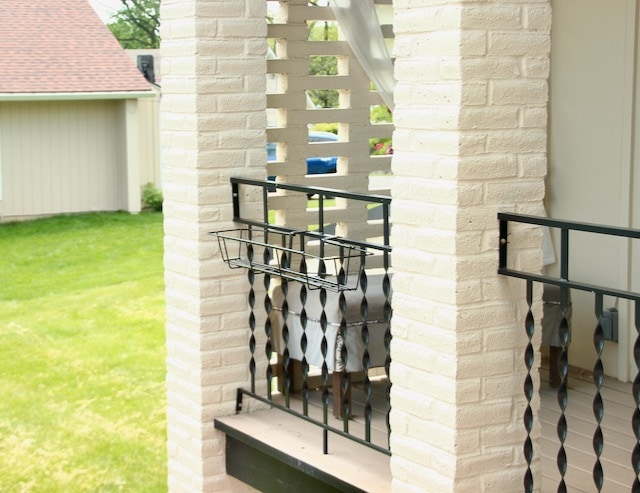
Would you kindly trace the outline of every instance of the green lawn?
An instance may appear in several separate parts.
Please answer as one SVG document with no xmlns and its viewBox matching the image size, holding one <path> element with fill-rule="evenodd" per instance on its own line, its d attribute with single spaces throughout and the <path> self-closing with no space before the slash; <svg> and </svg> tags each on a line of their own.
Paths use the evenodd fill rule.
<svg viewBox="0 0 640 493">
<path fill-rule="evenodd" d="M 160 213 L 87 214 L 0 225 L 0 492 L 166 492 L 165 369 L 163 273 L 162 258 L 162 217 Z"/>
</svg>

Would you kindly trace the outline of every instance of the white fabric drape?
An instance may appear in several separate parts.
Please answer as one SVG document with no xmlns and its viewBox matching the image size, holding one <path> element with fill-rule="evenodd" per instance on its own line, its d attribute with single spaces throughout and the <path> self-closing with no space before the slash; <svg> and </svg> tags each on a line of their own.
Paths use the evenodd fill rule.
<svg viewBox="0 0 640 493">
<path fill-rule="evenodd" d="M 380 93 L 386 105 L 392 110 L 394 106 L 393 93 L 395 83 L 393 65 L 385 43 L 375 9 L 373 0 L 329 0 L 329 4 L 339 25 L 351 48 L 363 68 Z"/>
</svg>

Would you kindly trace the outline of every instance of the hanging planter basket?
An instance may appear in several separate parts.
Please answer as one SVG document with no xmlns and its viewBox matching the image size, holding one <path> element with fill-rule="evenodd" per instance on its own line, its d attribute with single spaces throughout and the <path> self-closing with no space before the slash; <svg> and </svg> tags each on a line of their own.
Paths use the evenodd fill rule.
<svg viewBox="0 0 640 493">
<path fill-rule="evenodd" d="M 345 238 L 302 231 L 293 231 L 270 227 L 249 228 L 225 230 L 210 233 L 217 237 L 223 260 L 231 268 L 246 268 L 258 273 L 273 275 L 285 279 L 303 283 L 312 289 L 324 289 L 337 292 L 357 289 L 360 273 L 364 267 L 364 257 L 369 254 L 363 246 L 357 245 Z"/>
</svg>

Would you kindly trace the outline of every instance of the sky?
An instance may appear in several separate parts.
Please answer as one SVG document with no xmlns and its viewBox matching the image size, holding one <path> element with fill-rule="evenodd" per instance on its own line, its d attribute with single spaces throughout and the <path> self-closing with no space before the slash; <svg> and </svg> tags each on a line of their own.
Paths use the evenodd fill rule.
<svg viewBox="0 0 640 493">
<path fill-rule="evenodd" d="M 122 7 L 122 2 L 119 0 L 89 0 L 89 2 L 100 17 L 106 24 L 109 20 L 111 15 L 117 11 Z"/>
</svg>

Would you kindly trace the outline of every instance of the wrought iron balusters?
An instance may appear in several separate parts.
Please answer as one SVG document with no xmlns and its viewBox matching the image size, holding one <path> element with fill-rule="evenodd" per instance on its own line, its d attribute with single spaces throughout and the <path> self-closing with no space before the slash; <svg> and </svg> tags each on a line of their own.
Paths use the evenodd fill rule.
<svg viewBox="0 0 640 493">
<path fill-rule="evenodd" d="M 306 356 L 308 344 L 307 331 L 307 325 L 308 321 L 306 309 L 307 297 L 307 288 L 303 283 L 300 287 L 299 299 L 301 304 L 300 321 L 302 331 L 300 343 L 302 354 L 301 364 L 302 376 L 303 381 L 302 386 L 303 414 L 304 416 L 308 416 L 309 412 L 308 408 L 309 402 L 309 386 L 308 382 L 309 374 L 309 365 Z M 306 274 L 306 263 L 304 258 L 302 258 L 300 266 L 300 270 Z"/>
<path fill-rule="evenodd" d="M 558 360 L 558 369 L 560 378 L 560 382 L 557 393 L 557 399 L 561 412 L 557 425 L 557 435 L 560 441 L 560 445 L 557 456 L 557 464 L 561 477 L 558 487 L 558 493 L 565 493 L 567 490 L 565 478 L 567 470 L 567 459 L 565 445 L 568 429 L 567 421 L 565 412 L 568 405 L 568 369 L 569 371 L 568 358 L 569 328 L 568 321 L 566 317 L 567 303 L 567 297 L 566 288 L 561 288 L 561 296 L 562 316 L 559 328 L 559 336 L 561 344 L 561 348 Z"/>
<path fill-rule="evenodd" d="M 287 298 L 289 281 L 286 279 L 281 279 L 281 289 L 284 297 L 282 307 L 282 317 L 283 321 L 282 326 L 282 337 L 284 344 L 282 359 L 282 376 L 283 380 L 282 385 L 285 401 L 285 406 L 290 408 L 291 379 L 291 361 L 289 347 L 289 330 L 287 322 L 289 311 Z"/>
<path fill-rule="evenodd" d="M 273 307 L 271 298 L 269 292 L 271 281 L 271 276 L 265 273 L 264 278 L 264 284 L 265 292 L 264 305 L 266 314 L 265 327 L 266 342 L 265 345 L 265 352 L 267 364 L 266 369 L 267 398 L 270 402 L 272 399 L 272 394 L 273 372 L 271 361 L 273 355 L 272 336 L 272 327 L 270 314 Z M 265 263 L 269 263 L 271 259 L 271 254 L 270 249 L 265 248 L 263 254 L 263 259 Z"/>
<path fill-rule="evenodd" d="M 372 408 L 371 404 L 372 386 L 369 376 L 370 362 L 368 347 L 370 337 L 368 323 L 367 321 L 369 316 L 367 295 L 368 283 L 367 273 L 363 271 L 360 276 L 360 288 L 362 293 L 362 297 L 360 305 L 360 311 L 362 318 L 362 328 L 361 335 L 365 348 L 363 359 L 363 364 L 365 371 L 363 386 L 365 396 L 364 419 L 365 440 L 370 441 L 371 437 Z"/>
<path fill-rule="evenodd" d="M 593 402 L 593 411 L 596 422 L 596 427 L 593 438 L 593 448 L 596 455 L 596 460 L 593 469 L 593 478 L 597 491 L 601 491 L 603 486 L 604 478 L 602 464 L 600 458 L 603 450 L 604 442 L 603 434 L 601 426 L 604 414 L 604 407 L 602 397 L 600 391 L 602 387 L 604 379 L 604 370 L 601 357 L 604 349 L 604 335 L 602 326 L 603 304 L 603 296 L 600 294 L 596 294 L 595 301 L 595 313 L 598 321 L 594 333 L 593 341 L 597 356 L 593 371 L 593 379 L 596 387 L 596 391 Z"/>
<path fill-rule="evenodd" d="M 347 322 L 346 318 L 347 308 L 347 302 L 344 292 L 340 292 L 338 302 L 340 314 L 339 338 L 342 342 L 339 347 L 339 353 L 336 357 L 336 363 L 339 361 L 342 367 L 340 373 L 339 389 L 334 388 L 334 400 L 340 399 L 340 414 L 343 420 L 343 431 L 349 432 L 349 420 L 351 416 L 351 405 L 349 397 L 350 393 L 350 378 L 347 370 L 348 358 L 349 358 L 346 341 L 347 341 Z M 345 273 L 342 265 L 338 277 L 344 277 Z M 338 371 L 338 367 L 334 367 L 334 371 Z"/>
<path fill-rule="evenodd" d="M 329 394 L 329 388 L 328 384 L 329 378 L 329 374 L 327 362 L 328 346 L 326 335 L 328 324 L 326 312 L 326 304 L 327 298 L 326 289 L 320 287 L 319 296 L 321 306 L 320 327 L 322 332 L 321 349 L 322 359 L 323 359 L 321 371 L 322 379 L 322 404 L 323 422 L 326 426 L 328 424 Z M 328 454 L 328 433 L 326 427 L 323 430 L 323 453 Z"/>
<path fill-rule="evenodd" d="M 595 293 L 595 311 L 598 321 L 593 333 L 593 345 L 597 354 L 593 370 L 595 392 L 592 403 L 595 426 L 592 441 L 595 458 L 592 475 L 597 492 L 607 488 L 602 458 L 605 442 L 602 426 L 605 410 L 601 391 L 605 378 L 602 357 L 606 335 L 603 325 L 603 300 L 605 295 L 634 302 L 636 337 L 633 354 L 636 366 L 640 368 L 640 293 L 569 279 L 569 234 L 576 231 L 589 234 L 640 240 L 640 230 L 566 221 L 511 213 L 499 213 L 499 274 L 527 280 L 527 302 L 529 306 L 526 323 L 526 329 L 529 340 L 525 354 L 527 373 L 525 380 L 525 395 L 527 402 L 524 419 L 527 436 L 523 450 L 527 466 L 524 481 L 526 492 L 534 490 L 531 466 L 535 453 L 530 435 L 534 418 L 529 404 L 534 395 L 531 373 L 534 354 L 531 342 L 533 331 L 531 315 L 531 283 L 549 284 L 560 288 L 560 304 L 562 313 L 558 328 L 558 334 L 561 346 L 558 362 L 560 380 L 557 397 L 560 413 L 556 428 L 560 444 L 557 454 L 556 462 L 560 478 L 556 491 L 563 492 L 568 491 L 567 479 L 568 459 L 565 446 L 568 433 L 567 412 L 569 392 L 567 383 L 568 367 L 569 322 L 567 312 L 569 305 L 568 296 L 570 290 Z M 557 277 L 519 270 L 510 266 L 508 260 L 509 228 L 510 222 L 554 228 L 560 231 L 560 273 Z M 640 493 L 640 370 L 633 381 L 632 391 L 635 404 L 631 425 L 637 442 L 631 454 L 631 461 L 635 476 L 631 490 Z"/>
<path fill-rule="evenodd" d="M 254 311 L 256 298 L 255 297 L 254 283 L 255 281 L 255 274 L 253 270 L 249 269 L 247 272 L 247 277 L 249 282 L 249 286 L 248 302 L 250 310 L 249 319 L 250 338 L 249 342 L 250 358 L 249 368 L 250 374 L 250 383 L 252 392 L 255 392 L 256 377 L 256 362 L 255 358 L 256 342 L 255 334 L 256 324 L 255 312 Z M 253 250 L 251 247 L 249 258 L 253 258 Z"/>
<path fill-rule="evenodd" d="M 632 418 L 632 426 L 636 441 L 631 457 L 631 461 L 635 476 L 632 488 L 633 493 L 640 493 L 640 300 L 636 300 L 634 304 L 635 314 L 634 320 L 635 322 L 636 337 L 633 350 L 633 356 L 637 370 L 632 386 L 632 390 L 635 406 Z"/>
<path fill-rule="evenodd" d="M 532 310 L 533 300 L 533 282 L 528 279 L 526 289 L 526 300 L 528 309 L 525 319 L 525 329 L 528 340 L 524 356 L 524 360 L 527 371 L 527 374 L 525 379 L 524 390 L 527 403 L 523 419 L 526 432 L 526 437 L 523 449 L 525 459 L 527 464 L 527 468 L 524 479 L 524 488 L 526 493 L 532 493 L 534 488 L 534 482 L 531 467 L 533 459 L 533 446 L 531 438 L 531 433 L 534 421 L 531 403 L 534 393 L 534 386 L 531 373 L 535 360 L 532 339 L 534 335 L 535 327 L 535 323 Z"/>
<path fill-rule="evenodd" d="M 385 417 L 385 422 L 387 430 L 388 444 L 390 449 L 390 441 L 391 427 L 390 423 L 391 403 L 391 394 L 392 382 L 390 373 L 391 357 L 390 347 L 392 338 L 391 327 L 392 308 L 391 301 L 391 284 L 390 277 L 388 273 L 388 262 L 385 260 L 385 273 L 383 277 L 383 291 L 385 298 L 383 311 L 385 326 L 384 341 L 384 345 L 386 353 L 384 366 L 386 378 L 386 385 L 385 394 L 387 406 L 387 411 Z"/>
<path fill-rule="evenodd" d="M 390 456 L 389 447 L 371 442 L 372 403 L 373 386 L 369 373 L 376 357 L 376 366 L 384 364 L 387 377 L 390 369 L 389 345 L 391 338 L 391 309 L 390 254 L 389 197 L 231 177 L 234 221 L 247 227 L 212 232 L 217 238 L 223 261 L 232 269 L 247 268 L 248 289 L 249 362 L 250 388 L 238 388 L 236 412 L 242 411 L 242 399 L 245 395 L 318 426 L 323 430 L 323 452 L 328 454 L 328 434 L 333 433 Z M 375 239 L 350 239 L 325 232 L 324 207 L 326 198 L 338 198 L 381 205 L 384 242 L 377 241 L 378 233 L 370 235 Z M 286 194 L 301 193 L 318 196 L 318 227 L 302 229 L 270 224 L 270 200 L 279 189 Z M 363 293 L 364 327 L 359 319 L 351 314 L 358 301 L 346 294 L 357 291 L 366 256 L 382 253 L 384 260 L 384 315 L 376 315 L 375 323 L 367 318 L 367 295 Z M 354 431 L 351 419 L 360 419 L 353 410 L 351 374 L 359 367 L 366 374 L 364 386 L 366 395 L 365 412 L 366 432 Z M 256 275 L 264 275 L 264 308 L 266 316 L 264 323 L 264 354 L 267 364 L 262 379 L 259 374 L 262 360 L 256 353 L 259 338 L 255 331 L 258 319 Z M 263 220 L 255 220 L 253 207 L 249 217 L 243 217 L 241 198 L 250 196 L 240 191 L 245 186 L 262 188 Z M 312 390 L 320 394 L 320 408 L 312 407 Z M 333 391 L 335 407 L 331 411 L 331 371 L 334 371 Z M 340 429 L 330 418 L 335 414 L 343 417 Z M 375 337 L 377 353 L 370 353 L 369 344 Z M 294 395 L 302 399 L 302 404 L 294 399 Z M 276 373 L 275 355 L 279 358 Z M 319 376 L 311 371 L 317 367 Z M 266 383 L 266 394 L 261 393 Z M 386 357 L 380 351 L 387 351 Z"/>
</svg>

